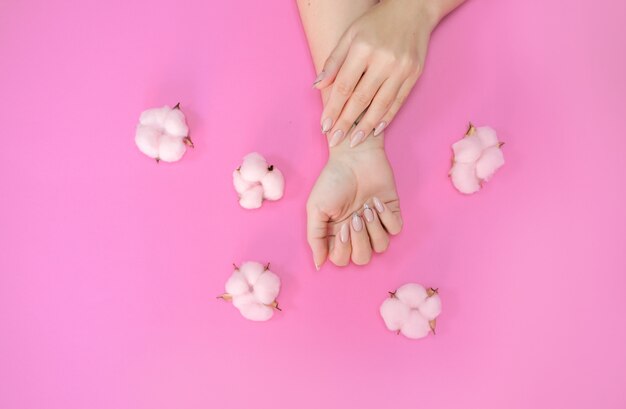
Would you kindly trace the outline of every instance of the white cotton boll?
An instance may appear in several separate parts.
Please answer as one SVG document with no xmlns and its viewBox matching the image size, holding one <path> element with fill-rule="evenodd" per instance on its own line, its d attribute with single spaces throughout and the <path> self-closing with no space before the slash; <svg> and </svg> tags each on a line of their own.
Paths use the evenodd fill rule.
<svg viewBox="0 0 626 409">
<path fill-rule="evenodd" d="M 476 127 L 474 135 L 480 140 L 483 147 L 483 149 L 497 145 L 498 141 L 496 133 L 493 128 L 486 126 L 481 127 Z"/>
<path fill-rule="evenodd" d="M 249 320 L 256 321 L 266 321 L 270 319 L 273 315 L 274 311 L 273 307 L 262 304 L 255 303 L 251 303 L 243 305 L 238 309 L 243 317 Z"/>
<path fill-rule="evenodd" d="M 161 136 L 159 150 L 159 159 L 168 162 L 175 162 L 181 159 L 186 151 L 186 146 L 181 138 L 172 136 L 166 134 Z"/>
<path fill-rule="evenodd" d="M 380 313 L 384 321 L 387 328 L 392 331 L 398 331 L 407 320 L 411 309 L 411 308 L 396 298 L 387 298 L 382 304 L 380 308 Z"/>
<path fill-rule="evenodd" d="M 431 329 L 430 326 L 429 321 L 416 310 L 412 310 L 409 314 L 409 316 L 407 320 L 401 329 L 401 333 L 408 338 L 414 339 L 418 339 L 427 336 Z"/>
<path fill-rule="evenodd" d="M 167 134 L 178 137 L 183 138 L 187 136 L 189 132 L 188 126 L 187 126 L 184 115 L 180 109 L 173 109 L 168 112 L 166 117 L 162 126 Z"/>
<path fill-rule="evenodd" d="M 160 108 L 154 108 L 146 110 L 140 114 L 140 123 L 147 126 L 158 128 L 162 128 L 168 115 L 168 113 L 173 109 L 167 106 L 164 106 Z"/>
<path fill-rule="evenodd" d="M 441 312 L 441 300 L 438 294 L 434 294 L 426 299 L 418 308 L 419 312 L 429 321 L 434 320 Z"/>
<path fill-rule="evenodd" d="M 480 182 L 476 175 L 474 164 L 455 163 L 450 172 L 450 176 L 453 184 L 461 193 L 468 194 L 474 193 L 480 190 Z"/>
<path fill-rule="evenodd" d="M 284 190 L 284 179 L 283 175 L 281 171 L 274 166 L 273 169 L 265 174 L 261 181 L 264 191 L 264 198 L 270 200 L 279 200 L 283 196 Z"/>
<path fill-rule="evenodd" d="M 260 276 L 265 270 L 265 266 L 258 262 L 253 261 L 249 261 L 241 264 L 239 270 L 245 277 L 249 285 L 254 286 Z"/>
<path fill-rule="evenodd" d="M 241 165 L 240 170 L 242 177 L 246 180 L 252 182 L 260 182 L 263 177 L 268 171 L 268 165 L 266 161 L 260 154 L 254 152 L 245 156 Z"/>
<path fill-rule="evenodd" d="M 471 163 L 476 161 L 480 157 L 482 150 L 482 143 L 477 137 L 473 136 L 467 136 L 453 144 L 452 147 L 455 162 L 466 163 Z"/>
<path fill-rule="evenodd" d="M 255 185 L 240 195 L 239 203 L 243 208 L 248 209 L 256 209 L 262 207 L 263 197 L 263 187 L 260 185 Z"/>
<path fill-rule="evenodd" d="M 139 124 L 137 127 L 135 139 L 136 144 L 141 152 L 148 156 L 152 158 L 157 158 L 159 154 L 159 144 L 160 132 L 155 129 L 145 125 Z"/>
<path fill-rule="evenodd" d="M 502 151 L 499 146 L 492 146 L 484 151 L 481 157 L 476 164 L 476 175 L 479 179 L 487 181 L 491 178 L 497 169 L 501 167 L 504 163 L 504 159 Z"/>
<path fill-rule="evenodd" d="M 250 287 L 244 275 L 239 271 L 234 271 L 230 278 L 226 281 L 225 288 L 226 293 L 235 296 L 244 294 L 250 291 Z"/>
<path fill-rule="evenodd" d="M 395 291 L 395 297 L 399 299 L 403 303 L 407 305 L 411 308 L 416 308 L 423 303 L 428 296 L 427 290 L 422 286 L 418 284 L 414 283 L 409 283 L 402 286 Z"/>
<path fill-rule="evenodd" d="M 253 291 L 256 297 L 257 301 L 264 304 L 271 304 L 275 300 L 279 293 L 280 289 L 280 280 L 278 276 L 272 272 L 267 270 L 261 274 L 255 282 Z"/>
<path fill-rule="evenodd" d="M 189 130 L 186 124 L 183 112 L 178 108 L 171 108 L 165 105 L 164 107 L 145 110 L 140 116 L 135 137 L 135 141 L 141 152 L 158 161 L 173 162 L 180 160 L 186 151 L 185 139 L 188 135 Z"/>
<path fill-rule="evenodd" d="M 233 173 L 233 184 L 237 193 L 240 195 L 244 192 L 246 191 L 256 184 L 255 182 L 249 182 L 243 179 L 239 170 L 235 170 Z"/>
<path fill-rule="evenodd" d="M 257 303 L 256 299 L 253 293 L 251 292 L 246 292 L 241 294 L 232 296 L 232 300 L 233 306 L 234 306 L 239 309 L 246 305 L 251 304 Z"/>
</svg>

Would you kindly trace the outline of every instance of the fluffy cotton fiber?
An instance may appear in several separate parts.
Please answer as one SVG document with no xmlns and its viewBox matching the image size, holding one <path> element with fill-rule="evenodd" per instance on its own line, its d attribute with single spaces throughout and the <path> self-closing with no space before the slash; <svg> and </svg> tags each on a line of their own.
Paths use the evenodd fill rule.
<svg viewBox="0 0 626 409">
<path fill-rule="evenodd" d="M 502 144 L 498 140 L 495 130 L 489 127 L 475 127 L 471 124 L 464 138 L 452 145 L 452 149 L 454 154 L 453 164 L 449 174 L 453 184 L 460 192 L 467 194 L 471 194 L 479 191 L 483 182 L 487 181 L 492 177 L 496 170 L 504 164 L 504 158 L 501 148 Z"/>
<path fill-rule="evenodd" d="M 234 305 L 246 319 L 257 321 L 265 321 L 270 319 L 273 315 L 274 309 L 278 309 L 278 304 L 276 300 L 280 290 L 280 279 L 276 274 L 269 270 L 269 264 L 265 266 L 258 262 L 251 261 L 242 263 L 239 267 L 235 266 L 235 269 L 225 285 L 225 291 L 227 292 L 219 297 L 231 301 Z"/>
<path fill-rule="evenodd" d="M 139 123 L 136 130 L 135 141 L 140 151 L 150 157 L 157 161 L 174 162 L 180 160 L 186 151 L 188 145 L 193 147 L 193 143 L 189 137 L 189 130 L 185 120 L 185 117 L 178 103 L 173 109 L 167 106 L 145 110 L 140 116 Z"/>
<path fill-rule="evenodd" d="M 388 329 L 400 333 L 409 338 L 414 339 L 418 339 L 427 336 L 430 331 L 434 331 L 437 316 L 441 313 L 441 300 L 436 290 L 432 289 L 426 289 L 418 284 L 410 283 L 402 286 L 394 292 L 390 293 L 390 297 L 383 302 L 380 308 L 380 313 Z"/>
<path fill-rule="evenodd" d="M 277 168 L 268 164 L 264 157 L 258 153 L 254 152 L 245 156 L 240 167 L 233 172 L 233 182 L 235 189 L 239 196 L 239 202 L 242 207 L 246 209 L 253 209 L 261 207 L 263 200 L 278 200 L 283 196 L 284 190 L 284 178 L 282 172 Z"/>
</svg>

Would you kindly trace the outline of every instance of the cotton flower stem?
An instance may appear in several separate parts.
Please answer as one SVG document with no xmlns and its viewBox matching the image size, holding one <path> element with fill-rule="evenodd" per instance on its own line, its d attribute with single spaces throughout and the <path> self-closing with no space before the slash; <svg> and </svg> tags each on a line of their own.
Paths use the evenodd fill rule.
<svg viewBox="0 0 626 409">
<path fill-rule="evenodd" d="M 234 263 L 232 263 L 232 264 L 234 268 L 234 269 L 238 271 L 239 269 L 239 267 Z"/>
<path fill-rule="evenodd" d="M 232 299 L 232 295 L 227 293 L 225 293 L 223 294 L 216 297 L 216 298 L 225 300 L 226 301 L 231 301 Z"/>
<path fill-rule="evenodd" d="M 394 290 L 393 292 L 389 291 L 388 293 L 390 297 L 391 298 L 395 298 L 395 296 L 396 292 Z"/>
<path fill-rule="evenodd" d="M 467 130 L 465 134 L 465 136 L 471 136 L 476 130 L 475 126 L 470 122 Z"/>
<path fill-rule="evenodd" d="M 191 136 L 188 136 L 184 138 L 183 139 L 184 144 L 192 148 L 194 148 L 195 147 L 193 142 L 190 137 Z"/>
<path fill-rule="evenodd" d="M 270 262 L 269 262 L 264 266 L 264 270 L 266 271 L 270 269 Z"/>
<path fill-rule="evenodd" d="M 505 146 L 505 142 L 499 142 L 498 147 L 501 148 L 504 144 Z"/>
<path fill-rule="evenodd" d="M 278 302 L 276 300 L 269 305 L 271 306 L 277 310 L 282 312 L 282 310 L 279 306 Z"/>
<path fill-rule="evenodd" d="M 436 319 L 434 319 L 429 321 L 429 325 L 434 335 L 436 335 L 435 329 L 436 327 Z"/>
<path fill-rule="evenodd" d="M 180 102 L 179 102 L 172 108 L 175 109 L 180 109 Z"/>
<path fill-rule="evenodd" d="M 160 163 L 160 158 L 158 157 L 156 158 L 155 159 L 157 164 Z"/>
<path fill-rule="evenodd" d="M 436 294 L 438 294 L 438 288 L 430 288 L 426 290 L 429 297 L 431 297 Z"/>
<path fill-rule="evenodd" d="M 275 166 L 271 165 L 268 167 L 268 171 L 273 171 L 274 167 Z"/>
</svg>

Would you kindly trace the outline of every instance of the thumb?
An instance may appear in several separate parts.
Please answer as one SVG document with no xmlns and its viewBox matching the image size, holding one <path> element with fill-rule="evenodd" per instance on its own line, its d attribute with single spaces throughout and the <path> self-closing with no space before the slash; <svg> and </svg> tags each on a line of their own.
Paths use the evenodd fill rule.
<svg viewBox="0 0 626 409">
<path fill-rule="evenodd" d="M 314 264 L 317 270 L 319 270 L 326 260 L 328 255 L 328 225 L 329 217 L 323 212 L 316 207 L 312 206 L 307 208 L 307 239 L 313 253 Z"/>
<path fill-rule="evenodd" d="M 313 88 L 322 89 L 333 83 L 333 82 L 346 58 L 350 47 L 351 41 L 347 33 L 345 33 L 341 38 L 336 46 L 326 60 L 322 71 L 318 75 L 313 84 Z"/>
</svg>

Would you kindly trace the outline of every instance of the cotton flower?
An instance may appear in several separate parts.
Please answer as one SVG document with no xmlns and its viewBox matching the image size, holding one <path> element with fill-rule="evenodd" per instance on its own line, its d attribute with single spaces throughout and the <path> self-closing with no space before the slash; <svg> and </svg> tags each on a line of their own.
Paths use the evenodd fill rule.
<svg viewBox="0 0 626 409">
<path fill-rule="evenodd" d="M 380 313 L 388 329 L 400 333 L 409 338 L 414 339 L 418 339 L 427 336 L 430 331 L 435 331 L 436 317 L 441 313 L 441 301 L 436 289 L 426 289 L 418 284 L 410 283 L 402 286 L 394 292 L 390 292 L 390 297 L 383 302 L 380 308 Z"/>
<path fill-rule="evenodd" d="M 454 155 L 452 167 L 449 173 L 453 184 L 459 191 L 466 194 L 470 194 L 479 191 L 483 182 L 487 181 L 492 177 L 496 170 L 504 164 L 504 159 L 501 147 L 504 144 L 498 141 L 495 130 L 489 127 L 474 127 L 471 123 L 464 138 L 453 144 L 452 148 Z"/>
<path fill-rule="evenodd" d="M 251 261 L 242 263 L 238 268 L 235 264 L 235 269 L 225 285 L 225 293 L 218 297 L 228 301 L 232 301 L 233 305 L 240 311 L 241 315 L 250 320 L 257 321 L 265 321 L 270 319 L 274 313 L 274 309 L 280 310 L 276 299 L 280 290 L 280 280 L 278 276 L 269 270 L 270 266 L 269 263 L 265 266 L 258 262 Z"/>
<path fill-rule="evenodd" d="M 180 104 L 176 104 L 173 108 L 166 106 L 145 110 L 140 116 L 139 123 L 136 130 L 135 141 L 140 151 L 157 161 L 174 162 L 180 160 L 184 154 L 188 146 L 193 147 L 194 145 L 189 136 L 189 130 L 185 120 L 185 116 L 180 108 Z"/>
<path fill-rule="evenodd" d="M 246 209 L 253 209 L 261 207 L 263 200 L 278 200 L 283 196 L 284 190 L 284 178 L 282 172 L 274 166 L 268 164 L 264 157 L 257 153 L 253 152 L 245 156 L 240 167 L 233 172 L 233 184 L 240 198 L 239 202 L 242 207 Z"/>
</svg>

